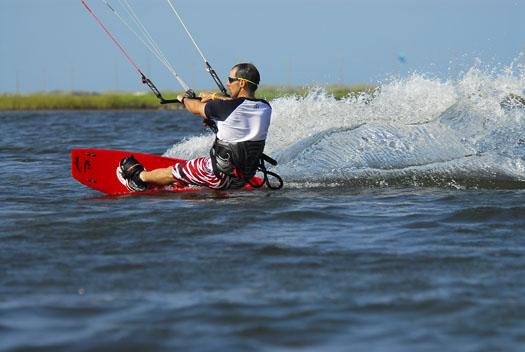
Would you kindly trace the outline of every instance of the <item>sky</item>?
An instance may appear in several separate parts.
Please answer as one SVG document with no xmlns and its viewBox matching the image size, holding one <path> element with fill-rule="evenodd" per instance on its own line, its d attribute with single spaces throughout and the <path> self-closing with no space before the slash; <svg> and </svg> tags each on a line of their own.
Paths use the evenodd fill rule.
<svg viewBox="0 0 525 352">
<path fill-rule="evenodd" d="M 254 63 L 261 71 L 262 83 L 274 85 L 305 85 L 377 83 L 394 76 L 405 76 L 417 72 L 444 79 L 451 78 L 472 66 L 478 58 L 487 67 L 509 66 L 512 62 L 525 62 L 520 53 L 525 51 L 525 0 L 275 0 L 253 1 L 229 0 L 172 0 L 198 44 L 223 81 L 234 64 L 245 61 Z M 58 90 L 93 91 L 139 91 L 147 89 L 141 83 L 137 73 L 78 0 L 0 0 L 0 93 L 21 93 Z M 187 37 L 165 0 L 126 0 L 132 5 L 179 75 L 194 89 L 214 88 L 213 82 L 204 69 L 203 61 Z M 101 0 L 86 0 L 126 49 L 140 68 L 162 90 L 181 90 L 180 86 L 170 73 L 118 19 Z M 116 8 L 121 0 L 107 0 Z"/>
</svg>

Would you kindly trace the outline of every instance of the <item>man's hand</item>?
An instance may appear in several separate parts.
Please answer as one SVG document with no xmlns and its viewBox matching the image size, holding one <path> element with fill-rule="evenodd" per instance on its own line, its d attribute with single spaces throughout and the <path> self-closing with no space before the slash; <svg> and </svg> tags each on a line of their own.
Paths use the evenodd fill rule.
<svg viewBox="0 0 525 352">
<path fill-rule="evenodd" d="M 183 100 L 186 98 L 194 99 L 196 98 L 195 94 L 192 90 L 188 90 L 188 91 L 181 95 L 179 95 L 177 96 L 177 100 L 181 103 L 183 103 Z"/>
<path fill-rule="evenodd" d="M 211 100 L 213 100 L 214 97 L 212 96 L 216 93 L 208 92 L 201 92 L 197 95 L 201 98 L 201 102 L 205 103 Z"/>
</svg>

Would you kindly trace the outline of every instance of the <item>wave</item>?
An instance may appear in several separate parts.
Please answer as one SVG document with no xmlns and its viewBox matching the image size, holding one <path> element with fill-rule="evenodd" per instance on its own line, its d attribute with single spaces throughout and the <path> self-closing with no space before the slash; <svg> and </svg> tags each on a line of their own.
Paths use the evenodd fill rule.
<svg viewBox="0 0 525 352">
<path fill-rule="evenodd" d="M 333 184 L 370 185 L 400 184 L 463 187 L 525 187 L 525 108 L 501 103 L 510 97 L 525 96 L 525 70 L 523 65 L 514 64 L 497 72 L 482 69 L 479 63 L 456 79 L 445 81 L 416 73 L 405 79 L 389 79 L 375 92 L 338 100 L 321 88 L 312 88 L 305 97 L 285 97 L 272 101 L 273 112 L 266 152 L 278 159 L 279 165 L 273 170 L 281 174 L 290 184 Z M 167 155 L 188 158 L 206 155 L 213 142 L 212 134 L 189 138 L 168 150 Z"/>
</svg>

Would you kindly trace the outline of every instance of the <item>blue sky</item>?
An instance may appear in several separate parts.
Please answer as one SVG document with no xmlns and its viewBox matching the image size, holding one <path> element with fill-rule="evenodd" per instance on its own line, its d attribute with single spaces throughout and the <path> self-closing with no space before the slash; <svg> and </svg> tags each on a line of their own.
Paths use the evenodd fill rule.
<svg viewBox="0 0 525 352">
<path fill-rule="evenodd" d="M 196 40 L 223 80 L 231 66 L 240 61 L 251 61 L 260 68 L 263 84 L 286 84 L 375 83 L 393 75 L 403 76 L 415 71 L 443 78 L 456 75 L 471 66 L 477 57 L 490 67 L 509 64 L 525 50 L 525 0 L 271 0 L 259 1 L 173 0 Z M 84 90 L 95 91 L 120 90 L 136 91 L 145 89 L 136 73 L 78 0 L 0 0 L 0 92 L 29 92 L 45 90 Z M 202 60 L 182 31 L 165 0 L 128 0 L 134 7 L 181 77 L 194 88 L 214 87 L 203 67 Z M 181 89 L 169 73 L 99 0 L 89 0 L 89 4 L 115 34 L 141 68 L 162 89 Z M 119 0 L 108 0 L 115 6 Z"/>
</svg>

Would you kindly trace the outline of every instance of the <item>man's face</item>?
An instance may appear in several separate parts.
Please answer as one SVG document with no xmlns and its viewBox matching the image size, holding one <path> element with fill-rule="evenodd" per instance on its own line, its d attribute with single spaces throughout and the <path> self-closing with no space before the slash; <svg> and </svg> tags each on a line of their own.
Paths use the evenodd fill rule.
<svg viewBox="0 0 525 352">
<path fill-rule="evenodd" d="M 235 99 L 238 95 L 241 89 L 240 83 L 242 83 L 238 80 L 234 80 L 236 81 L 230 83 L 229 79 L 226 84 L 229 90 L 230 96 Z M 230 77 L 232 78 L 236 78 L 237 68 L 235 68 L 230 71 L 229 76 Z"/>
</svg>

